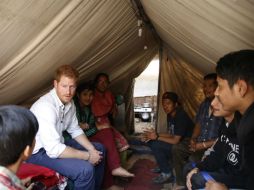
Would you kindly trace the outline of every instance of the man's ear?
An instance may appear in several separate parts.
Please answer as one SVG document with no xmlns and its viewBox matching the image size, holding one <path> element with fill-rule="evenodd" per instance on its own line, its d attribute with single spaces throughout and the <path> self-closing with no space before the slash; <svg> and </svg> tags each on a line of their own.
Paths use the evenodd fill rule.
<svg viewBox="0 0 254 190">
<path fill-rule="evenodd" d="M 32 147 L 28 145 L 27 145 L 22 154 L 22 160 L 27 160 L 32 153 Z"/>
<path fill-rule="evenodd" d="M 54 88 L 58 87 L 57 86 L 57 80 L 54 80 L 53 85 L 54 83 Z"/>
<path fill-rule="evenodd" d="M 246 81 L 240 79 L 240 80 L 237 81 L 238 89 L 238 91 L 242 98 L 243 97 L 246 95 L 246 94 L 248 90 L 248 83 L 247 85 Z"/>
<path fill-rule="evenodd" d="M 27 160 L 29 158 L 33 151 L 35 144 L 36 141 L 35 138 L 34 139 L 31 146 L 29 145 L 27 145 L 22 154 L 22 158 L 23 160 Z"/>
</svg>

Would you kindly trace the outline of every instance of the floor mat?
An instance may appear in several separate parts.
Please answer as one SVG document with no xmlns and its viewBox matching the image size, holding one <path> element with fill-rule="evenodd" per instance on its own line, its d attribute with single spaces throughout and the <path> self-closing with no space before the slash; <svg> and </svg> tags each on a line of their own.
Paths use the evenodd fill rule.
<svg viewBox="0 0 254 190">
<path fill-rule="evenodd" d="M 129 171 L 135 174 L 135 177 L 126 181 L 121 181 L 119 182 L 121 186 L 123 186 L 125 190 L 160 190 L 162 187 L 162 185 L 153 184 L 152 182 L 152 178 L 157 176 L 159 174 L 152 173 L 150 170 L 156 166 L 155 162 L 152 161 L 147 159 L 140 159 L 138 160 L 137 160 Z"/>
</svg>

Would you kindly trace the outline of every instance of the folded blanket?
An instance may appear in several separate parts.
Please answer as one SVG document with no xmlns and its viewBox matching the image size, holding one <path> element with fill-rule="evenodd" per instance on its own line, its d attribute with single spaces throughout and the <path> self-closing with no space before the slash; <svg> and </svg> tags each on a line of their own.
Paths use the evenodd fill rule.
<svg viewBox="0 0 254 190">
<path fill-rule="evenodd" d="M 21 179 L 28 178 L 26 177 L 31 177 L 32 179 L 32 181 L 39 181 L 45 184 L 47 188 L 48 187 L 51 187 L 58 184 L 59 179 L 58 178 L 55 171 L 45 167 L 33 164 L 27 163 L 22 163 L 17 173 L 17 176 Z"/>
</svg>

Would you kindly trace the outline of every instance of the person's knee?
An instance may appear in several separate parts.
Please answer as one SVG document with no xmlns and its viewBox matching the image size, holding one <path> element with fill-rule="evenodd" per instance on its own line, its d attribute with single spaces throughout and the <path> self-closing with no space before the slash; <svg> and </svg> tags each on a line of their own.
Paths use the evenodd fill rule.
<svg viewBox="0 0 254 190">
<path fill-rule="evenodd" d="M 179 155 L 180 149 L 180 145 L 178 144 L 174 144 L 172 147 L 172 154 L 175 155 Z"/>
<path fill-rule="evenodd" d="M 205 180 L 201 174 L 199 173 L 195 173 L 197 174 L 193 174 L 191 178 L 192 189 L 195 189 L 204 188 L 205 186 L 206 181 Z"/>
<path fill-rule="evenodd" d="M 93 165 L 91 164 L 87 164 L 82 167 L 77 168 L 76 172 L 76 176 L 74 176 L 75 180 L 81 181 L 85 181 L 90 180 L 94 178 L 95 169 Z"/>
<path fill-rule="evenodd" d="M 183 168 L 183 176 L 186 180 L 187 175 L 194 167 L 193 168 L 193 164 L 194 163 L 190 162 L 186 164 L 185 164 Z"/>
<path fill-rule="evenodd" d="M 104 145 L 100 143 L 96 143 L 95 146 L 96 150 L 101 151 L 99 152 L 105 153 L 106 151 L 106 149 Z"/>
<path fill-rule="evenodd" d="M 148 142 L 150 149 L 151 147 L 152 151 L 156 152 L 157 151 L 162 151 L 160 150 L 161 148 L 161 147 L 158 141 L 149 141 L 149 144 Z"/>
</svg>

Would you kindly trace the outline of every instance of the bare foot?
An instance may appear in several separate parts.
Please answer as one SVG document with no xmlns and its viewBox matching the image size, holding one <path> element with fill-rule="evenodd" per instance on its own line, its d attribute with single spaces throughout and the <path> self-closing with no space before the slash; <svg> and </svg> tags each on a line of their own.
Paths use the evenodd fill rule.
<svg viewBox="0 0 254 190">
<path fill-rule="evenodd" d="M 124 190 L 124 188 L 119 186 L 114 185 L 112 186 L 105 190 Z"/>
<path fill-rule="evenodd" d="M 112 169 L 112 174 L 113 176 L 128 177 L 134 177 L 134 174 L 129 172 L 125 169 L 121 167 L 119 167 L 117 168 L 113 170 Z"/>
</svg>

